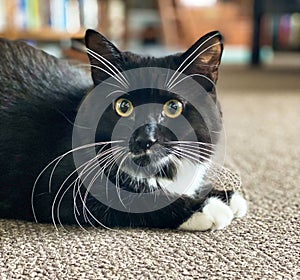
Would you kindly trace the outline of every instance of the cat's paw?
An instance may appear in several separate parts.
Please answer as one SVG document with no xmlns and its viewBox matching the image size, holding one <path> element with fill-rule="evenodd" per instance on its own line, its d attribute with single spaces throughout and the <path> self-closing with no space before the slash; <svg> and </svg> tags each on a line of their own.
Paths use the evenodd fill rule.
<svg viewBox="0 0 300 280">
<path fill-rule="evenodd" d="M 187 221 L 180 225 L 179 229 L 184 230 L 192 230 L 203 231 L 211 229 L 216 230 L 222 229 L 229 225 L 234 217 L 242 217 L 246 215 L 247 211 L 247 201 L 237 192 L 232 195 L 228 205 L 221 200 L 215 197 L 211 197 L 206 201 L 206 205 L 203 207 L 202 212 L 197 212 L 192 215 Z"/>
</svg>

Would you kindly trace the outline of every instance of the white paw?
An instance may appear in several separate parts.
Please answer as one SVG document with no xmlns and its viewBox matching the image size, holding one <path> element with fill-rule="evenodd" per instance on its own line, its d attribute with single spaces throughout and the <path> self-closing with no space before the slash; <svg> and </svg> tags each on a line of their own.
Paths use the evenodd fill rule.
<svg viewBox="0 0 300 280">
<path fill-rule="evenodd" d="M 235 192 L 232 196 L 230 202 L 230 207 L 234 215 L 234 217 L 238 217 L 239 218 L 245 216 L 247 212 L 248 208 L 247 201 L 237 192 Z"/>
<path fill-rule="evenodd" d="M 247 203 L 245 199 L 238 193 L 234 193 L 230 201 L 229 205 L 223 202 L 219 199 L 215 197 L 212 197 L 208 199 L 206 204 L 201 212 L 197 212 L 192 215 L 187 221 L 180 225 L 179 229 L 184 230 L 190 230 L 194 231 L 196 230 L 203 231 L 211 229 L 214 230 L 222 229 L 229 225 L 234 217 L 241 217 L 246 215 L 247 209 Z"/>
</svg>

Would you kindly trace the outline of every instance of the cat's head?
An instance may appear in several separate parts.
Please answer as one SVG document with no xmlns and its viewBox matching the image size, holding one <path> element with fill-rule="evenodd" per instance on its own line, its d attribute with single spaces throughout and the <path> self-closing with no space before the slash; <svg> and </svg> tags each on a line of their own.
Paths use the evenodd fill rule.
<svg viewBox="0 0 300 280">
<path fill-rule="evenodd" d="M 92 77 L 96 88 L 100 85 L 110 85 L 112 89 L 109 94 L 102 92 L 96 93 L 104 100 L 110 99 L 111 101 L 100 118 L 96 131 L 95 142 L 115 141 L 123 141 L 124 154 L 120 151 L 119 165 L 123 171 L 135 176 L 162 177 L 172 178 L 176 175 L 178 166 L 183 159 L 199 164 L 209 160 L 212 156 L 221 126 L 221 113 L 216 97 L 216 90 L 215 85 L 218 78 L 218 73 L 223 47 L 221 34 L 217 31 L 209 33 L 202 37 L 185 52 L 159 58 L 137 55 L 130 52 L 122 52 L 112 43 L 102 35 L 92 30 L 87 30 L 85 39 L 88 55 L 90 60 Z"/>
</svg>

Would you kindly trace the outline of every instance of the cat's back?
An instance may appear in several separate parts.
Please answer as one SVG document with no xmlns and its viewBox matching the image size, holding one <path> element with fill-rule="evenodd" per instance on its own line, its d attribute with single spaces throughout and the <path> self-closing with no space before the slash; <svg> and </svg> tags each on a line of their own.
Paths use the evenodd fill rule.
<svg viewBox="0 0 300 280">
<path fill-rule="evenodd" d="M 32 98 L 32 102 L 36 99 L 40 99 L 44 97 L 51 98 L 59 98 L 65 95 L 75 95 L 88 89 L 92 83 L 89 73 L 79 67 L 79 64 L 72 63 L 66 60 L 60 59 L 48 54 L 41 50 L 35 48 L 22 41 L 11 41 L 0 37 L 0 101 L 3 108 L 4 101 L 17 99 Z"/>
<path fill-rule="evenodd" d="M 73 122 L 79 105 L 92 83 L 90 74 L 72 62 L 54 57 L 21 41 L 11 41 L 0 38 L 0 198 L 2 190 L 10 179 L 14 182 L 16 178 L 30 166 L 36 164 L 36 170 L 41 170 L 42 165 L 65 148 L 69 146 Z M 46 158 L 44 163 L 39 157 Z"/>
</svg>

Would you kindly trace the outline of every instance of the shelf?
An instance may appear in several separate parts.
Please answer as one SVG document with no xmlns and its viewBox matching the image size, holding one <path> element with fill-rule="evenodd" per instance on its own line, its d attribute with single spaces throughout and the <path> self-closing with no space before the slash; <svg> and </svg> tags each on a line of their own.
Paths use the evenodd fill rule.
<svg viewBox="0 0 300 280">
<path fill-rule="evenodd" d="M 48 28 L 45 28 L 41 29 L 27 31 L 25 29 L 24 31 L 16 30 L 1 32 L 0 33 L 0 37 L 2 37 L 13 40 L 18 39 L 30 40 L 45 41 L 56 41 L 67 40 L 71 38 L 83 38 L 85 34 L 85 29 L 80 30 L 80 31 L 75 33 L 71 33 L 63 31 L 55 31 L 52 29 Z"/>
</svg>

